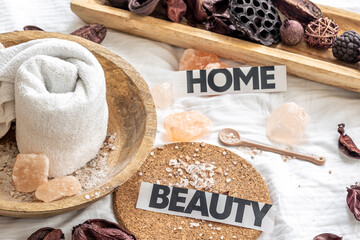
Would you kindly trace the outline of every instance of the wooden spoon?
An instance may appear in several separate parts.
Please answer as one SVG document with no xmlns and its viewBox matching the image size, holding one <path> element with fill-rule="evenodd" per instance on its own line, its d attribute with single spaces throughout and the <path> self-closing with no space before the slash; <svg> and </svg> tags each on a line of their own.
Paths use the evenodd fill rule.
<svg viewBox="0 0 360 240">
<path fill-rule="evenodd" d="M 240 146 L 253 147 L 266 151 L 273 152 L 278 154 L 285 155 L 297 158 L 298 159 L 308 161 L 318 165 L 323 165 L 326 161 L 327 160 L 323 157 L 315 156 L 311 156 L 297 153 L 290 151 L 284 150 L 277 148 L 252 142 L 246 141 L 242 139 L 241 138 L 239 132 L 233 129 L 229 128 L 225 128 L 220 131 L 218 135 L 219 141 L 223 144 L 229 146 Z"/>
</svg>

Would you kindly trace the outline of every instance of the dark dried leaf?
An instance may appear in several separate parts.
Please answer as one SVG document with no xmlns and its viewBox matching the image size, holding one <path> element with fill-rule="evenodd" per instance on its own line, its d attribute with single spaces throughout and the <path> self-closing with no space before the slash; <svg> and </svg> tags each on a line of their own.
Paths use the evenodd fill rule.
<svg viewBox="0 0 360 240">
<path fill-rule="evenodd" d="M 345 124 L 341 123 L 343 124 L 338 124 L 338 131 L 340 134 L 340 136 L 338 142 L 339 149 L 346 155 L 349 157 L 357 159 L 360 159 L 360 151 L 357 147 L 355 143 L 353 141 L 349 136 L 345 134 L 345 129 L 344 131 Z"/>
<path fill-rule="evenodd" d="M 182 0 L 162 0 L 162 2 L 167 12 L 167 15 L 170 20 L 174 22 L 178 23 L 182 20 L 185 15 L 187 8 L 187 7 L 184 1 Z"/>
<path fill-rule="evenodd" d="M 229 10 L 230 0 L 204 0 L 202 4 L 203 7 L 206 11 L 209 16 L 214 15 L 218 16 L 217 17 L 221 16 L 225 18 L 230 18 Z"/>
<path fill-rule="evenodd" d="M 44 30 L 36 26 L 32 25 L 26 25 L 28 26 L 24 26 L 23 29 L 25 31 L 33 30 L 38 31 L 44 31 Z"/>
<path fill-rule="evenodd" d="M 128 9 L 128 5 L 129 1 L 127 0 L 108 0 L 108 1 L 110 4 L 112 6 L 123 9 Z"/>
<path fill-rule="evenodd" d="M 159 1 L 160 0 L 130 0 L 128 5 L 128 9 L 132 12 L 136 13 L 140 15 L 145 15 L 143 16 L 149 15 L 154 11 Z"/>
<path fill-rule="evenodd" d="M 346 201 L 350 211 L 353 213 L 355 218 L 359 221 L 360 221 L 360 185 L 358 184 L 354 184 L 356 185 L 349 186 L 351 187 L 346 189 L 348 193 Z"/>
<path fill-rule="evenodd" d="M 236 30 L 234 24 L 233 26 L 229 19 L 224 18 L 220 17 L 211 16 L 207 18 L 205 26 L 205 29 L 209 31 L 215 32 L 217 33 L 231 36 L 236 35 Z"/>
<path fill-rule="evenodd" d="M 304 27 L 312 21 L 316 20 L 318 18 L 324 17 L 319 7 L 315 4 L 308 0 L 272 0 L 273 3 L 279 10 L 281 12 L 288 18 L 300 22 Z"/>
<path fill-rule="evenodd" d="M 322 234 L 316 236 L 316 238 L 315 236 L 313 240 L 342 240 L 342 237 L 340 237 L 334 234 L 328 233 L 324 233 Z"/>
<path fill-rule="evenodd" d="M 88 24 L 90 25 L 86 25 L 78 29 L 71 33 L 71 35 L 73 35 L 81 37 L 94 42 L 97 43 L 101 43 L 104 39 L 106 35 L 107 31 L 106 27 L 101 24 Z"/>
<path fill-rule="evenodd" d="M 49 227 L 44 227 L 46 228 L 42 228 L 34 232 L 27 240 L 59 240 L 64 239 L 64 235 L 61 229 L 56 229 Z"/>
<path fill-rule="evenodd" d="M 75 240 L 136 240 L 135 236 L 129 233 L 128 231 L 117 224 L 103 219 L 90 219 L 79 225 L 74 227 L 72 233 L 72 239 Z"/>
<path fill-rule="evenodd" d="M 187 6 L 187 10 L 185 16 L 185 17 L 187 20 L 189 25 L 194 26 L 197 24 L 202 23 L 208 18 L 207 14 L 203 8 L 202 5 L 201 0 L 185 0 L 185 2 Z"/>
</svg>

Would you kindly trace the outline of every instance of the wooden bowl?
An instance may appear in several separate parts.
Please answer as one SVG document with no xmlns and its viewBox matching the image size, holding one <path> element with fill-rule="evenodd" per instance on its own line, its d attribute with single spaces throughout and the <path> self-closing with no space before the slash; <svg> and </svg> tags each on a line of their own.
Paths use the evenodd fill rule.
<svg viewBox="0 0 360 240">
<path fill-rule="evenodd" d="M 11 200 L 0 195 L 0 215 L 25 218 L 45 217 L 65 213 L 83 208 L 106 196 L 131 177 L 143 163 L 153 145 L 156 134 L 156 114 L 154 104 L 147 85 L 143 79 L 130 64 L 114 53 L 98 44 L 92 42 L 79 37 L 64 34 L 36 31 L 26 31 L 22 32 L 15 32 L 0 34 L 0 41 L 6 47 L 8 47 L 35 39 L 46 38 L 57 38 L 69 40 L 79 43 L 88 49 L 94 54 L 101 64 L 104 70 L 106 78 L 107 94 L 107 101 L 109 109 L 109 114 L 108 133 L 112 134 L 116 132 L 115 150 L 109 153 L 108 158 L 108 166 L 111 170 L 103 184 L 80 195 L 75 196 L 62 199 L 49 203 L 37 202 L 22 202 Z M 89 195 L 90 199 L 85 198 L 85 195 Z"/>
</svg>

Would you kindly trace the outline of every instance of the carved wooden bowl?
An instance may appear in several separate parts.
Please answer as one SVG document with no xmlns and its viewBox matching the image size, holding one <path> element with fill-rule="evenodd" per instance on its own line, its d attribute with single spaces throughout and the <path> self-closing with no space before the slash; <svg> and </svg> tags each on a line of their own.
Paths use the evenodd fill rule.
<svg viewBox="0 0 360 240">
<path fill-rule="evenodd" d="M 106 78 L 107 94 L 107 101 L 109 109 L 109 114 L 108 133 L 112 134 L 116 132 L 117 136 L 114 144 L 116 149 L 108 154 L 108 166 L 110 170 L 108 175 L 104 183 L 80 195 L 61 199 L 50 203 L 36 202 L 20 202 L 0 194 L 0 215 L 25 218 L 43 217 L 60 214 L 83 208 L 91 204 L 109 194 L 131 177 L 143 163 L 153 145 L 156 133 L 156 114 L 154 104 L 147 85 L 143 79 L 130 64 L 114 53 L 98 44 L 92 42 L 79 37 L 64 34 L 35 31 L 26 31 L 22 32 L 15 32 L 0 34 L 0 41 L 6 48 L 24 42 L 41 38 L 59 38 L 74 41 L 82 45 L 91 51 L 97 58 L 101 64 L 104 70 Z M 10 132 L 7 136 L 0 140 L 0 144 L 6 141 L 14 141 L 13 133 Z"/>
</svg>

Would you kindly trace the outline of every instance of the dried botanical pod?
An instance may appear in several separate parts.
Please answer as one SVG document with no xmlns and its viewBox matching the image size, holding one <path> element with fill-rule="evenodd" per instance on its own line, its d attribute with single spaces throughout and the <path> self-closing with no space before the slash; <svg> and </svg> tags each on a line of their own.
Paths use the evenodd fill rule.
<svg viewBox="0 0 360 240">
<path fill-rule="evenodd" d="M 129 0 L 128 8 L 130 11 L 144 16 L 149 15 L 154 11 L 159 1 L 160 0 Z"/>
<path fill-rule="evenodd" d="M 313 240 L 342 240 L 342 237 L 340 237 L 334 234 L 328 233 L 325 233 L 315 236 Z"/>
<path fill-rule="evenodd" d="M 49 227 L 44 227 L 46 228 L 42 228 L 34 232 L 27 240 L 58 240 L 65 239 L 64 236 L 63 231 L 62 233 L 61 229 L 56 229 Z"/>
<path fill-rule="evenodd" d="M 308 0 L 272 0 L 272 1 L 276 8 L 288 18 L 292 20 L 295 20 L 301 23 L 304 27 L 308 25 L 310 22 L 322 17 L 323 17 L 323 15 L 320 8 L 315 4 Z"/>
<path fill-rule="evenodd" d="M 101 24 L 88 24 L 90 25 L 86 25 L 78 29 L 71 33 L 71 35 L 73 35 L 81 37 L 94 42 L 97 43 L 101 43 L 104 39 L 106 35 L 107 31 L 106 27 Z"/>
<path fill-rule="evenodd" d="M 347 192 L 348 192 L 346 201 L 350 211 L 352 212 L 355 218 L 359 221 L 360 221 L 360 184 L 358 183 L 354 183 L 356 184 L 349 187 L 351 188 L 347 188 Z"/>
<path fill-rule="evenodd" d="M 187 10 L 185 16 L 185 17 L 187 20 L 189 25 L 194 26 L 199 23 L 203 23 L 206 19 L 207 18 L 207 14 L 203 8 L 202 7 L 202 1 L 200 0 L 185 0 L 185 2 L 187 6 Z"/>
<path fill-rule="evenodd" d="M 128 2 L 130 1 L 126 0 L 108 0 L 109 4 L 112 6 L 123 9 L 127 9 L 128 7 Z"/>
<path fill-rule="evenodd" d="M 277 11 L 274 7 L 270 0 L 231 0 L 230 7 L 230 19 L 238 31 L 243 33 L 248 36 L 252 40 L 258 42 L 264 45 L 269 45 L 280 42 L 280 33 L 281 21 Z"/>
<path fill-rule="evenodd" d="M 184 1 L 182 0 L 162 0 L 162 2 L 166 10 L 168 18 L 172 21 L 178 23 L 182 20 L 186 13 L 187 7 Z"/>
<path fill-rule="evenodd" d="M 95 240 L 136 240 L 136 238 L 121 226 L 115 223 L 102 219 L 89 219 L 82 224 L 75 226 L 72 231 L 72 240 L 90 240 L 88 239 Z"/>
<path fill-rule="evenodd" d="M 326 49 L 330 48 L 334 42 L 337 36 L 339 29 L 338 25 L 334 23 L 335 22 L 331 20 L 326 17 L 324 18 L 320 18 L 308 24 L 307 28 L 306 26 L 305 32 L 304 39 L 307 44 L 312 47 Z"/>
<path fill-rule="evenodd" d="M 230 7 L 230 0 L 204 0 L 202 4 L 203 7 L 209 16 L 206 20 L 205 29 L 214 32 L 226 35 L 236 35 L 236 29 L 235 27 L 230 20 L 229 5 Z"/>
<path fill-rule="evenodd" d="M 28 26 L 24 26 L 23 29 L 25 31 L 29 31 L 33 30 L 38 31 L 44 31 L 44 30 L 36 26 L 32 25 L 26 25 Z"/>
<path fill-rule="evenodd" d="M 345 134 L 345 129 L 344 131 L 345 124 L 341 123 L 342 124 L 338 124 L 338 131 L 340 135 L 338 142 L 338 146 L 341 151 L 346 155 L 349 157 L 357 159 L 360 159 L 360 151 L 357 147 L 355 143 L 353 141 L 349 136 Z"/>
</svg>

